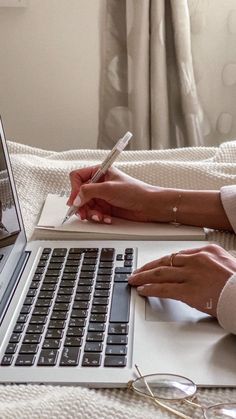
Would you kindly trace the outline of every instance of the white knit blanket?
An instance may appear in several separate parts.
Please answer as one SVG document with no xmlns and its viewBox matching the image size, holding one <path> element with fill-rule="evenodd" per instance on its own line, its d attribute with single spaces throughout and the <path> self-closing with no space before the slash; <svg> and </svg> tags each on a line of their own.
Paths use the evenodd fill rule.
<svg viewBox="0 0 236 419">
<path fill-rule="evenodd" d="M 125 418 L 172 418 L 172 414 L 161 411 L 151 402 L 135 395 L 131 391 L 118 389 L 110 390 L 94 390 L 78 387 L 59 387 L 30 385 L 10 386 L 2 386 L 0 388 L 0 419 L 13 418 L 21 419 L 48 418 Z M 219 189 L 222 185 L 236 184 L 236 141 L 225 143 L 218 148 L 194 148 L 171 150 L 124 152 L 115 165 L 127 173 L 152 184 L 163 186 L 193 189 Z M 28 236 L 31 235 L 44 199 L 49 192 L 59 193 L 63 190 L 68 193 L 70 189 L 68 174 L 71 170 L 99 163 L 106 156 L 106 151 L 92 150 L 77 150 L 62 152 L 54 152 L 37 149 L 10 142 L 8 144 L 26 228 Z M 199 400 L 205 405 L 219 402 L 236 400 L 236 389 L 199 389 Z M 236 247 L 235 235 L 229 233 L 211 232 L 208 238 L 218 243 L 233 252 Z M 185 411 L 192 417 L 201 418 L 201 412 L 191 413 L 186 406 Z"/>
</svg>

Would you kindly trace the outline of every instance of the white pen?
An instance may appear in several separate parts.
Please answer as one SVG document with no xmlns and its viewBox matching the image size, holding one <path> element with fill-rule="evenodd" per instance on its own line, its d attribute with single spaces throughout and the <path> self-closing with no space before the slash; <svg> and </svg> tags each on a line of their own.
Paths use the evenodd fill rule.
<svg viewBox="0 0 236 419">
<path fill-rule="evenodd" d="M 99 168 L 93 176 L 89 182 L 90 183 L 94 183 L 98 182 L 101 177 L 106 173 L 113 163 L 125 148 L 129 142 L 132 136 L 132 133 L 128 131 L 121 139 L 119 139 L 115 146 L 112 149 Z M 76 213 L 79 207 L 78 206 L 73 204 L 68 210 L 66 215 L 62 223 L 63 224 L 73 215 Z"/>
</svg>

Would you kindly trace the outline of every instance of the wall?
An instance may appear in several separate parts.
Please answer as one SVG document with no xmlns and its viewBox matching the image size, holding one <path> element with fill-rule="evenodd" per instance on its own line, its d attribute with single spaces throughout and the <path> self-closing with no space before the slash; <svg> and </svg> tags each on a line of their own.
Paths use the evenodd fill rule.
<svg viewBox="0 0 236 419">
<path fill-rule="evenodd" d="M 1 59 L 0 82 L 0 111 L 4 124 L 7 138 L 23 143 L 48 149 L 59 150 L 74 148 L 96 148 L 98 125 L 98 103 L 100 36 L 101 7 L 105 0 L 28 0 L 28 8 L 0 8 L 0 43 Z"/>
</svg>

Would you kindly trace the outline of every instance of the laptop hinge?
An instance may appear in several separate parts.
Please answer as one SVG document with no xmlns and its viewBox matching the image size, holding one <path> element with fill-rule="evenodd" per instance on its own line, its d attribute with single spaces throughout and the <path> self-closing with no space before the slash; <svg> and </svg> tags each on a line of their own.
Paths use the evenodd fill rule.
<svg viewBox="0 0 236 419">
<path fill-rule="evenodd" d="M 25 267 L 28 260 L 31 252 L 27 251 L 23 252 L 18 262 L 15 270 L 9 282 L 9 284 L 0 304 L 0 326 L 2 322 L 5 314 L 10 304 L 13 297 L 15 291 L 19 282 Z"/>
</svg>

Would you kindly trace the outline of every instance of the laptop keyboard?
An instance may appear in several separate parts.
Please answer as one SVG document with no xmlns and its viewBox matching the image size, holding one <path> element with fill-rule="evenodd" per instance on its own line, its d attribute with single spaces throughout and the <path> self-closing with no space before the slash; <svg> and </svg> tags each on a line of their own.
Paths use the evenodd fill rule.
<svg viewBox="0 0 236 419">
<path fill-rule="evenodd" d="M 127 248 L 118 254 L 114 248 L 53 248 L 44 248 L 13 331 L 1 361 L 1 366 L 55 366 L 66 367 L 70 366 L 93 367 L 125 367 L 127 363 L 127 357 L 130 310 L 130 287 L 126 281 L 133 270 L 134 248 Z"/>
</svg>

